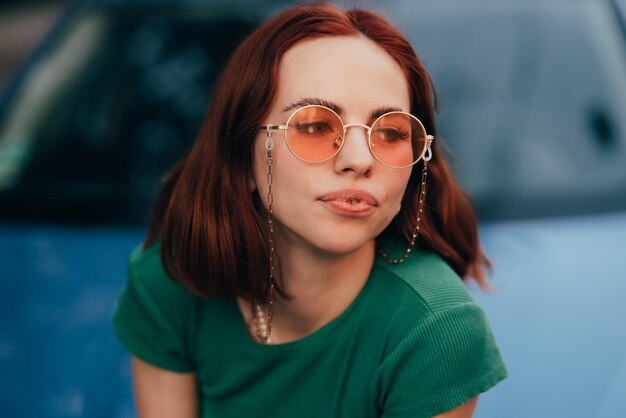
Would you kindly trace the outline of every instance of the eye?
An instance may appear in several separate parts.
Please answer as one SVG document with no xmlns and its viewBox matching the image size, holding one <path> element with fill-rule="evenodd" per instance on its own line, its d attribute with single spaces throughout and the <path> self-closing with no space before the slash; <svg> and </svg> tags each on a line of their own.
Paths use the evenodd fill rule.
<svg viewBox="0 0 626 418">
<path fill-rule="evenodd" d="M 382 141 L 393 143 L 391 142 L 404 141 L 410 137 L 410 133 L 406 130 L 396 127 L 379 127 L 371 134 Z"/>
<path fill-rule="evenodd" d="M 328 122 L 324 121 L 312 121 L 310 122 L 299 122 L 295 124 L 295 129 L 300 133 L 310 135 L 322 135 L 327 134 L 332 132 L 333 130 L 331 126 Z"/>
</svg>

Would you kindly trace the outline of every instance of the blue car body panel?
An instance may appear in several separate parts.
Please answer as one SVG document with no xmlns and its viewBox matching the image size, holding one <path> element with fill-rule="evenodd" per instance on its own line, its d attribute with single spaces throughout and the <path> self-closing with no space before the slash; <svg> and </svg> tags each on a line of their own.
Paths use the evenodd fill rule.
<svg viewBox="0 0 626 418">
<path fill-rule="evenodd" d="M 486 224 L 480 229 L 483 243 L 494 262 L 493 284 L 499 289 L 493 294 L 473 293 L 486 311 L 510 372 L 510 378 L 486 394 L 479 404 L 477 417 L 555 417 L 604 418 L 624 416 L 624 403 L 626 399 L 626 305 L 623 300 L 626 295 L 626 213 L 547 220 L 532 220 Z"/>
<path fill-rule="evenodd" d="M 510 372 L 509 378 L 482 396 L 475 416 L 483 418 L 519 418 L 534 417 L 605 418 L 621 416 L 626 392 L 626 327 L 621 323 L 626 316 L 626 255 L 623 248 L 626 235 L 626 213 L 561 219 L 487 223 L 480 228 L 484 245 L 494 264 L 493 293 L 483 293 L 471 282 L 472 293 L 486 311 Z M 110 321 L 117 295 L 126 280 L 126 262 L 129 252 L 142 241 L 145 231 L 140 228 L 77 228 L 3 225 L 0 229 L 0 263 L 4 266 L 0 293 L 0 376 L 0 417 L 134 417 L 127 353 L 113 335 Z"/>
<path fill-rule="evenodd" d="M 116 298 L 126 279 L 126 262 L 129 252 L 143 240 L 144 229 L 135 228 L 75 228 L 48 226 L 23 226 L 1 225 L 0 230 L 0 264 L 3 268 L 0 284 L 0 417 L 127 417 L 133 415 L 128 356 L 113 335 L 110 322 Z"/>
</svg>

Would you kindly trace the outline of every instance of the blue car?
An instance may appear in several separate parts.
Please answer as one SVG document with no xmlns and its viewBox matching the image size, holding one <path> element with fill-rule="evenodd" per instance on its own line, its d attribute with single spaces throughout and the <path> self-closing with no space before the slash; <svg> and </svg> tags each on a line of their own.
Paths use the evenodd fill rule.
<svg viewBox="0 0 626 418">
<path fill-rule="evenodd" d="M 398 0 L 366 5 L 381 9 L 405 30 L 435 81 L 439 101 L 438 131 L 449 148 L 449 160 L 460 183 L 473 198 L 480 220 L 481 240 L 493 263 L 492 292 L 484 293 L 470 283 L 474 296 L 486 310 L 511 376 L 479 399 L 476 418 L 612 418 L 624 416 L 626 389 L 626 249 L 626 33 L 622 3 L 606 0 L 555 0 L 550 2 L 433 0 L 416 2 Z M 128 355 L 113 335 L 110 323 L 118 293 L 126 281 L 126 260 L 131 250 L 142 242 L 162 177 L 194 141 L 217 74 L 234 47 L 253 28 L 287 4 L 278 1 L 252 2 L 148 0 L 74 2 L 14 78 L 0 102 L 0 396 L 0 417 L 135 417 Z"/>
</svg>

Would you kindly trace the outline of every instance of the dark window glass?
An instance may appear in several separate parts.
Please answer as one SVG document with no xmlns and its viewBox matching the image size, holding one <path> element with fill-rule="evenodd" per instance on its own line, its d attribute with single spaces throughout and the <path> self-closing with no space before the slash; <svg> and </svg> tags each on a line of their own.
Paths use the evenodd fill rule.
<svg viewBox="0 0 626 418">
<path fill-rule="evenodd" d="M 391 18 L 404 28 L 431 73 L 438 88 L 441 108 L 438 123 L 439 134 L 450 145 L 452 166 L 461 185 L 473 196 L 482 219 L 575 214 L 626 209 L 626 43 L 614 9 L 606 2 L 582 1 L 522 2 L 437 0 L 418 2 L 401 1 L 384 4 Z M 217 73 L 237 42 L 265 17 L 251 11 L 220 13 L 206 9 L 138 8 L 117 8 L 89 12 L 68 24 L 63 35 L 44 52 L 26 74 L 23 86 L 0 117 L 0 220 L 108 223 L 146 223 L 162 176 L 194 141 Z"/>
<path fill-rule="evenodd" d="M 149 218 L 152 203 L 158 191 L 161 177 L 189 147 L 195 138 L 206 108 L 214 80 L 233 48 L 253 28 L 254 23 L 243 17 L 223 16 L 209 10 L 186 9 L 180 10 L 143 8 L 99 10 L 82 15 L 66 27 L 63 35 L 40 58 L 25 79 L 24 86 L 12 102 L 0 125 L 0 212 L 1 218 L 61 222 L 121 223 L 145 223 Z"/>
</svg>

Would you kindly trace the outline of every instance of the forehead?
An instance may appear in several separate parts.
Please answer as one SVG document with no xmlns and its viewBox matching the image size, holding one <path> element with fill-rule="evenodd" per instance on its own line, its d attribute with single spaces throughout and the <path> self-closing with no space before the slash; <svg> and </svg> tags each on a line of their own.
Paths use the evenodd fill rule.
<svg viewBox="0 0 626 418">
<path fill-rule="evenodd" d="M 410 106 L 408 84 L 400 65 L 381 47 L 366 37 L 359 35 L 349 36 L 325 37 L 307 40 L 297 43 L 284 54 L 279 65 L 279 75 L 276 107 L 282 107 L 305 97 L 316 97 L 336 102 L 349 112 L 357 115 L 364 114 L 379 106 L 394 106 L 409 112 Z"/>
</svg>

